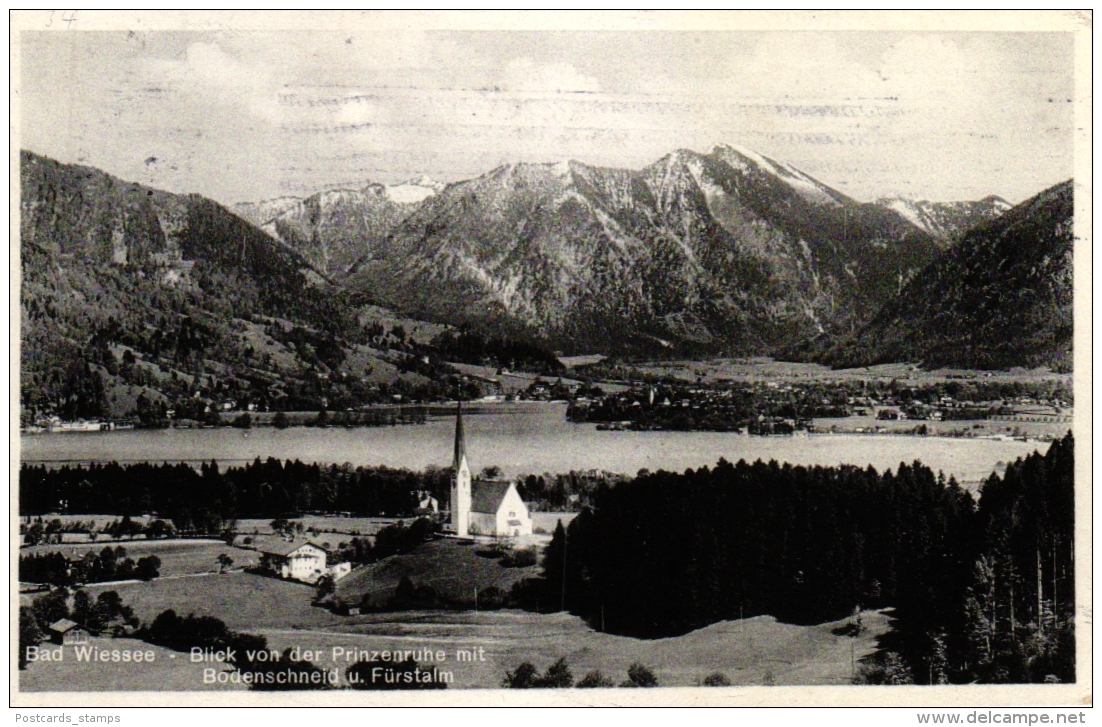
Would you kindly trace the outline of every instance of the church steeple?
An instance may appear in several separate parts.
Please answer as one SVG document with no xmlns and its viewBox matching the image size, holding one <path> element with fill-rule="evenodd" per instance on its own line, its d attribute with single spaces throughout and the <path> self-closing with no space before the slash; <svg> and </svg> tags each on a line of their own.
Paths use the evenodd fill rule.
<svg viewBox="0 0 1102 727">
<path fill-rule="evenodd" d="M 465 439 L 462 414 L 461 402 L 457 402 L 456 426 L 455 435 L 454 454 L 453 465 L 456 471 L 458 471 L 465 458 Z"/>
<path fill-rule="evenodd" d="M 450 505 L 451 521 L 452 528 L 457 537 L 464 538 L 468 537 L 472 499 L 471 475 L 465 452 L 465 439 L 461 403 L 457 401 L 456 424 L 454 450 L 454 470 L 451 491 Z"/>
</svg>

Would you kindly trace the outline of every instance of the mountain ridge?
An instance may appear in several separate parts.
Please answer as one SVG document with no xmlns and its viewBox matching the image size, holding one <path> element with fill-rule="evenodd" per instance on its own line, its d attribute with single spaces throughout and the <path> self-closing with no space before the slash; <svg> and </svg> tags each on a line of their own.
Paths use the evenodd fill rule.
<svg viewBox="0 0 1102 727">
<path fill-rule="evenodd" d="M 819 357 L 821 361 L 844 367 L 894 361 L 920 362 L 927 366 L 950 366 L 981 369 L 1048 366 L 1058 371 L 1072 371 L 1073 299 L 1074 184 L 1070 179 L 1037 194 L 994 219 L 984 221 L 967 231 L 955 245 L 947 249 L 894 299 L 887 301 L 872 321 L 858 333 L 833 346 Z"/>
<path fill-rule="evenodd" d="M 370 291 L 410 315 L 456 324 L 481 322 L 514 327 L 560 346 L 646 349 L 645 340 L 673 340 L 684 348 L 757 354 L 794 337 L 854 323 L 870 312 L 874 297 L 894 288 L 936 254 L 934 239 L 893 211 L 857 202 L 787 165 L 721 145 L 706 155 L 680 149 L 639 170 L 598 167 L 576 162 L 506 164 L 429 197 L 351 268 L 347 286 Z"/>
<path fill-rule="evenodd" d="M 400 336 L 364 314 L 348 293 L 329 284 L 307 260 L 220 205 L 198 195 L 178 195 L 126 182 L 92 167 L 65 164 L 24 150 L 20 156 L 21 328 L 20 402 L 28 419 L 53 411 L 66 418 L 134 415 L 163 422 L 165 408 L 175 408 L 180 418 L 216 417 L 220 401 L 233 408 L 258 407 L 319 409 L 328 403 L 344 407 L 366 401 L 391 400 L 389 393 L 433 386 L 434 365 L 412 365 L 414 324 L 395 324 Z M 402 372 L 419 368 L 429 376 Z"/>
<path fill-rule="evenodd" d="M 974 201 L 934 202 L 923 199 L 915 200 L 898 197 L 879 198 L 874 203 L 896 211 L 918 227 L 932 235 L 945 247 L 951 245 L 967 230 L 987 220 L 994 219 L 1011 208 L 1011 204 L 997 195 L 989 195 L 983 199 Z"/>
</svg>

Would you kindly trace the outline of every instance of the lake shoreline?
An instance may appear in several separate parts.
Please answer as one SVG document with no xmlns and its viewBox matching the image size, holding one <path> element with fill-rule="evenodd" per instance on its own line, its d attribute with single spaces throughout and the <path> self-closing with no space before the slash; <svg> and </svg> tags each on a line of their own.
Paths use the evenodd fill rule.
<svg viewBox="0 0 1102 727">
<path fill-rule="evenodd" d="M 886 431 L 801 433 L 794 435 L 754 435 L 705 431 L 598 431 L 593 423 L 574 423 L 565 419 L 565 403 L 527 402 L 465 406 L 468 453 L 473 471 L 496 465 L 508 477 L 595 470 L 633 475 L 642 469 L 676 471 L 715 465 L 718 460 L 775 461 L 807 466 L 848 464 L 885 470 L 917 459 L 962 481 L 982 481 L 1000 464 L 1048 447 L 1043 437 L 1014 438 L 1012 431 L 967 430 L 968 436 L 911 435 Z M 454 443 L 454 416 L 443 412 L 416 426 L 334 427 L 159 429 L 35 434 L 19 437 L 19 460 L 26 465 L 96 464 L 150 462 L 181 462 L 198 465 L 215 461 L 224 466 L 252 463 L 256 458 L 310 463 L 401 468 L 417 471 L 449 467 Z"/>
</svg>

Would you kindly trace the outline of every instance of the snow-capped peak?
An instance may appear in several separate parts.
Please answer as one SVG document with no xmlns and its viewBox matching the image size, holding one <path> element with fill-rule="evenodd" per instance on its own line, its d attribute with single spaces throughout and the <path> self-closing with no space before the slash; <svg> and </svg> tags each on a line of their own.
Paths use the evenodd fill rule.
<svg viewBox="0 0 1102 727">
<path fill-rule="evenodd" d="M 841 206 L 841 202 L 820 184 L 797 168 L 787 163 L 773 161 L 748 148 L 729 144 L 716 146 L 714 153 L 719 153 L 730 164 L 730 155 L 723 152 L 730 151 L 751 162 L 762 171 L 774 176 L 788 185 L 807 201 L 828 206 Z M 733 165 L 744 171 L 749 171 L 744 164 Z"/>
</svg>

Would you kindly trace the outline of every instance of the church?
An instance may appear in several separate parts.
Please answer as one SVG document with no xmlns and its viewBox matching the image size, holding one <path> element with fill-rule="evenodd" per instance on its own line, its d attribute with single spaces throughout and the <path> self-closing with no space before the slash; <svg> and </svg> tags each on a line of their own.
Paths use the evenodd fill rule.
<svg viewBox="0 0 1102 727">
<path fill-rule="evenodd" d="M 520 497 L 514 483 L 502 481 L 483 481 L 473 482 L 466 454 L 461 402 L 457 407 L 454 453 L 454 469 L 450 499 L 450 522 L 452 531 L 457 537 L 466 538 L 478 535 L 512 537 L 532 534 L 532 522 L 527 507 Z"/>
</svg>

